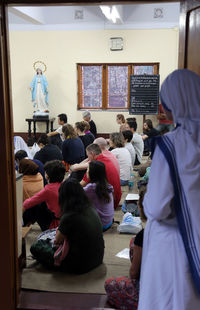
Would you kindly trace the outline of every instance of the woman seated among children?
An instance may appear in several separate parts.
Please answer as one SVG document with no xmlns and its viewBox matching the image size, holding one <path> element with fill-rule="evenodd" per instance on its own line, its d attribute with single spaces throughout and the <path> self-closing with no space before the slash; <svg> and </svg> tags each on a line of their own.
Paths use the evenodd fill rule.
<svg viewBox="0 0 200 310">
<path fill-rule="evenodd" d="M 136 310 L 138 306 L 139 294 L 139 284 L 140 274 L 142 255 L 143 239 L 144 229 L 143 229 L 135 236 L 137 237 L 131 239 L 130 244 L 130 250 L 129 254 L 130 254 L 131 265 L 129 273 L 129 278 L 125 276 L 115 278 L 113 277 L 105 281 L 105 288 L 107 295 L 109 304 L 110 304 L 118 309 L 123 310 Z M 139 205 L 140 217 L 144 224 L 147 220 L 143 210 L 143 201 L 146 190 L 146 186 L 140 187 L 140 196 L 138 204 Z"/>
<path fill-rule="evenodd" d="M 94 139 L 93 135 L 87 134 L 85 134 L 85 122 L 83 121 L 81 122 L 77 122 L 76 121 L 75 126 L 74 128 L 76 133 L 83 143 L 85 148 L 85 150 L 87 146 L 93 143 Z M 85 155 L 86 157 L 86 152 Z"/>
<path fill-rule="evenodd" d="M 58 202 L 58 191 L 61 184 L 64 178 L 65 174 L 65 167 L 60 160 L 49 161 L 49 162 L 45 164 L 44 169 L 46 174 L 46 178 L 49 183 L 40 191 L 32 197 L 24 201 L 23 206 L 23 216 L 24 226 L 28 225 L 28 224 L 37 222 L 42 230 L 43 231 L 49 228 L 53 228 L 57 227 L 59 223 L 60 213 L 60 208 Z"/>
<path fill-rule="evenodd" d="M 151 152 L 151 145 L 152 137 L 157 136 L 160 134 L 153 126 L 153 124 L 151 120 L 150 119 L 146 119 L 144 122 L 143 127 L 143 133 L 142 138 L 144 142 L 144 155 L 149 155 L 149 152 Z"/>
<path fill-rule="evenodd" d="M 111 152 L 115 155 L 118 160 L 120 168 L 120 182 L 121 186 L 125 186 L 128 185 L 128 181 L 130 180 L 130 177 L 132 169 L 132 165 L 131 156 L 129 152 L 125 147 L 125 141 L 122 133 L 116 133 L 111 133 L 110 136 L 110 141 L 109 141 L 111 148 L 113 148 Z"/>
<path fill-rule="evenodd" d="M 91 132 L 90 127 L 90 126 L 89 122 L 84 120 L 83 123 L 85 127 L 85 131 L 84 131 L 86 135 L 89 135 L 91 139 L 95 139 L 95 135 Z"/>
<path fill-rule="evenodd" d="M 95 138 L 96 138 L 97 130 L 96 125 L 92 119 L 91 118 L 91 113 L 89 111 L 85 111 L 81 114 L 83 115 L 83 120 L 89 124 L 89 129 L 87 129 L 91 131 L 90 132 L 94 137 Z"/>
<path fill-rule="evenodd" d="M 75 132 L 73 127 L 69 124 L 65 124 L 62 129 L 65 139 L 63 143 L 62 148 L 63 159 L 67 165 L 72 165 L 76 163 L 80 163 L 83 160 L 85 159 L 85 149 L 83 143 L 79 138 Z"/>
<path fill-rule="evenodd" d="M 123 114 L 117 114 L 116 119 L 117 124 L 121 125 L 120 126 L 119 132 L 120 131 L 121 132 L 125 130 L 126 128 L 125 122 L 125 118 Z"/>
<path fill-rule="evenodd" d="M 24 201 L 28 198 L 32 197 L 33 196 L 37 193 L 42 190 L 44 186 L 43 182 L 43 178 L 41 174 L 39 172 L 39 166 L 31 160 L 29 159 L 22 159 L 19 163 L 19 173 L 23 174 L 23 201 Z"/>
<path fill-rule="evenodd" d="M 114 213 L 113 187 L 109 184 L 108 183 L 106 175 L 105 164 L 99 161 L 93 161 L 89 163 L 89 166 L 88 175 L 91 183 L 87 184 L 84 188 L 84 189 L 86 193 L 93 203 L 93 205 L 100 217 L 104 231 L 111 227 L 113 221 Z"/>
<path fill-rule="evenodd" d="M 73 179 L 68 179 L 62 183 L 59 192 L 59 202 L 61 209 L 61 219 L 56 234 L 54 242 L 55 245 L 60 245 L 67 241 L 69 249 L 59 268 L 64 271 L 77 274 L 86 273 L 103 263 L 104 249 L 104 244 L 101 221 L 96 211 L 92 206 L 90 201 L 80 184 L 80 183 Z M 49 244 L 49 248 L 48 255 L 42 255 L 45 250 L 42 246 L 38 247 L 38 240 L 31 248 L 31 252 L 37 260 L 46 266 L 54 268 L 54 256 L 56 249 Z"/>
<path fill-rule="evenodd" d="M 62 145 L 62 153 L 64 162 L 66 169 L 66 171 L 68 171 L 71 165 L 76 164 L 82 162 L 85 158 L 85 148 L 83 142 L 79 138 L 75 132 L 74 128 L 69 124 L 65 124 L 62 129 L 64 134 L 65 139 Z M 73 172 L 71 176 L 71 177 L 75 178 L 80 181 L 81 181 L 82 178 L 84 174 L 84 171 L 80 171 L 76 172 Z"/>
</svg>

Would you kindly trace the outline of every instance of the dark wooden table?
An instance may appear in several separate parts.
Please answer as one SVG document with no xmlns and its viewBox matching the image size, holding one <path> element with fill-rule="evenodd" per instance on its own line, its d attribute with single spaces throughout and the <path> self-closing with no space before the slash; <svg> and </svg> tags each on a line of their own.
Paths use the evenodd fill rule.
<svg viewBox="0 0 200 310">
<path fill-rule="evenodd" d="M 41 122 L 46 123 L 46 133 L 49 133 L 49 125 L 50 123 L 50 127 L 51 133 L 53 130 L 53 123 L 55 119 L 56 118 L 43 118 L 39 119 L 35 118 L 26 118 L 28 119 L 24 119 L 28 122 L 28 146 L 29 146 L 33 145 L 34 141 L 35 143 L 37 139 L 36 136 L 36 124 L 37 122 Z M 32 122 L 33 124 L 33 140 L 32 137 Z"/>
</svg>

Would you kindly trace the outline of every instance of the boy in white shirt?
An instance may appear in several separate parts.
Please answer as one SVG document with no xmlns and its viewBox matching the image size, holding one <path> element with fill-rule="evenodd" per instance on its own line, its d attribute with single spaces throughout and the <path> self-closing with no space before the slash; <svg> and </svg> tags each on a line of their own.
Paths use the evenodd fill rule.
<svg viewBox="0 0 200 310">
<path fill-rule="evenodd" d="M 60 114 L 58 116 L 58 124 L 61 125 L 59 128 L 54 131 L 47 134 L 48 137 L 54 136 L 59 134 L 62 141 L 64 141 L 63 133 L 62 132 L 62 128 L 66 123 L 67 125 L 67 115 L 64 113 Z"/>
<path fill-rule="evenodd" d="M 136 153 L 134 148 L 131 142 L 131 141 L 133 137 L 133 135 L 132 131 L 128 130 L 124 130 L 126 131 L 122 131 L 123 137 L 124 135 L 125 143 L 125 148 L 128 149 L 129 153 L 130 153 L 132 162 L 132 166 L 136 165 L 135 164 Z"/>
<path fill-rule="evenodd" d="M 137 122 L 133 120 L 129 120 L 127 121 L 126 122 L 126 129 L 132 131 L 133 135 L 132 141 L 131 142 L 134 148 L 136 153 L 135 164 L 135 165 L 139 165 L 141 164 L 144 148 L 144 143 L 141 135 L 140 135 L 136 132 L 137 128 Z"/>
</svg>

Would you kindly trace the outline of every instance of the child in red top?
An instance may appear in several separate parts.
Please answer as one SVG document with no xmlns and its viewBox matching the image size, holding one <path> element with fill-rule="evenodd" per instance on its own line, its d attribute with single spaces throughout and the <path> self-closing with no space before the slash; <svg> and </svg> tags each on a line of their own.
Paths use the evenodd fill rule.
<svg viewBox="0 0 200 310">
<path fill-rule="evenodd" d="M 65 174 L 65 167 L 60 160 L 53 160 L 45 164 L 44 168 L 47 179 L 49 183 L 42 190 L 32 197 L 24 201 L 23 206 L 23 212 L 24 210 L 23 216 L 24 226 L 31 223 L 37 222 L 43 231 L 50 228 L 54 228 L 58 226 L 59 222 L 60 213 L 60 209 L 58 199 L 59 188 L 64 178 Z"/>
</svg>

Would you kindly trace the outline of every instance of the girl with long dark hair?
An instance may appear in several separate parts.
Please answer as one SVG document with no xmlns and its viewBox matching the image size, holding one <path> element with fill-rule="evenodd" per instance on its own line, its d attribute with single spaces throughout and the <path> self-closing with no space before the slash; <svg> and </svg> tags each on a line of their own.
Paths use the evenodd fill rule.
<svg viewBox="0 0 200 310">
<path fill-rule="evenodd" d="M 38 261 L 49 268 L 54 268 L 56 266 L 63 271 L 65 271 L 76 274 L 86 273 L 103 263 L 104 249 L 104 242 L 101 222 L 99 216 L 92 206 L 90 201 L 79 182 L 74 179 L 68 179 L 62 183 L 59 189 L 59 194 L 60 216 L 61 216 L 60 223 L 56 232 L 54 243 L 57 246 L 67 248 L 66 253 L 59 263 L 59 265 L 55 264 L 56 247 L 46 244 L 43 247 L 43 241 L 40 240 L 31 246 L 31 252 Z"/>
<path fill-rule="evenodd" d="M 159 135 L 159 133 L 153 126 L 153 124 L 151 120 L 150 119 L 146 119 L 144 122 L 143 127 L 143 133 L 142 138 L 144 142 L 144 151 L 143 155 L 149 155 L 149 153 L 151 150 L 151 144 L 152 138 Z"/>
<path fill-rule="evenodd" d="M 92 206 L 90 201 L 79 182 L 73 179 L 63 182 L 59 190 L 59 202 L 61 209 L 61 215 L 62 215 L 54 243 L 59 244 L 63 242 L 64 238 L 66 238 L 69 244 L 69 252 L 65 259 L 63 260 L 62 267 L 66 270 L 70 272 L 79 274 L 88 272 L 102 263 L 104 252 L 104 243 L 101 223 L 98 215 Z"/>
<path fill-rule="evenodd" d="M 112 224 L 114 213 L 113 191 L 113 187 L 109 184 L 107 180 L 105 167 L 104 163 L 103 163 L 99 161 L 92 161 L 89 165 L 89 171 L 88 171 L 90 182 L 84 189 L 90 199 L 92 200 L 94 208 L 95 208 L 101 219 L 103 228 L 103 231 L 107 230 Z"/>
</svg>

